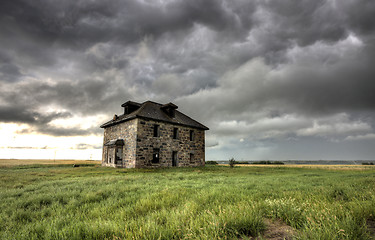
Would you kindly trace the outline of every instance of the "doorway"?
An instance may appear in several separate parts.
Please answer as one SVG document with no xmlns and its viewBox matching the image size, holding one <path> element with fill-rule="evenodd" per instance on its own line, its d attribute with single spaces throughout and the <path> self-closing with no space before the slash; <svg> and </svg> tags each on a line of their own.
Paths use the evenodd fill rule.
<svg viewBox="0 0 375 240">
<path fill-rule="evenodd" d="M 116 146 L 115 151 L 115 164 L 118 165 L 122 165 L 122 161 L 123 151 L 122 146 Z"/>
<path fill-rule="evenodd" d="M 177 167 L 178 166 L 177 151 L 173 151 L 172 154 L 172 167 Z"/>
</svg>

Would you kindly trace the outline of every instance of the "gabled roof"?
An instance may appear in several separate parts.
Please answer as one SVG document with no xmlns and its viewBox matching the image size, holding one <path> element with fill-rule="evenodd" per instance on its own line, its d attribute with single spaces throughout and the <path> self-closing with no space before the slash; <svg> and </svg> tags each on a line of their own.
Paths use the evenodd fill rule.
<svg viewBox="0 0 375 240">
<path fill-rule="evenodd" d="M 102 128 L 106 128 L 127 121 L 137 118 L 141 118 L 148 119 L 165 122 L 173 124 L 186 126 L 205 130 L 209 130 L 209 128 L 187 116 L 176 109 L 174 117 L 172 117 L 163 110 L 163 106 L 169 106 L 174 108 L 178 107 L 172 103 L 165 104 L 165 105 L 157 103 L 151 101 L 147 101 L 141 104 L 140 103 L 138 109 L 128 114 L 124 114 L 117 117 L 112 120 L 105 123 L 100 126 Z M 133 105 L 139 105 L 137 103 L 129 101 L 123 104 L 122 103 L 123 108 L 129 102 Z"/>
</svg>

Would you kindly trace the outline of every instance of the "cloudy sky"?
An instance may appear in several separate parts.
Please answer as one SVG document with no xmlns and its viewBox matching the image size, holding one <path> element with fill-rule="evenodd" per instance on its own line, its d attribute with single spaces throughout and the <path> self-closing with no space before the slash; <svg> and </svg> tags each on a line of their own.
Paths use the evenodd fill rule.
<svg viewBox="0 0 375 240">
<path fill-rule="evenodd" d="M 149 100 L 163 103 L 172 102 L 179 106 L 179 110 L 211 128 L 206 134 L 206 158 L 219 160 L 234 157 L 239 160 L 288 159 L 375 159 L 375 0 L 253 0 L 178 0 L 63 0 L 13 0 L 0 2 L 0 158 L 62 158 L 101 159 L 102 130 L 98 126 L 122 111 L 121 104 L 129 100 L 141 102 Z"/>
</svg>

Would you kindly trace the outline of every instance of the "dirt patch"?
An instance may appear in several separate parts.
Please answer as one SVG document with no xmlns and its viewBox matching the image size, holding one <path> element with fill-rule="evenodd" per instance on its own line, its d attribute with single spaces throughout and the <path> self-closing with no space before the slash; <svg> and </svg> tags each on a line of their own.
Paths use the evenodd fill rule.
<svg viewBox="0 0 375 240">
<path fill-rule="evenodd" d="M 259 240 L 263 239 L 270 240 L 290 240 L 295 233 L 295 230 L 280 220 L 275 220 L 265 219 L 264 221 L 266 225 L 266 231 L 260 236 L 262 237 L 252 238 L 255 240 Z"/>
<path fill-rule="evenodd" d="M 372 220 L 368 219 L 367 222 L 367 228 L 369 232 L 371 238 L 374 239 L 375 239 L 375 220 Z"/>
</svg>

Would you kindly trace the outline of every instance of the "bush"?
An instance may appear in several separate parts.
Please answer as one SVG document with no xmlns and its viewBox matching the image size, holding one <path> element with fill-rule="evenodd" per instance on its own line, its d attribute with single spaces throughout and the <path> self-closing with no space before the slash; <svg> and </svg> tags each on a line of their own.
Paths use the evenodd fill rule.
<svg viewBox="0 0 375 240">
<path fill-rule="evenodd" d="M 210 165 L 216 165 L 219 163 L 215 161 L 206 161 L 205 164 Z"/>
<path fill-rule="evenodd" d="M 233 158 L 229 159 L 229 166 L 232 168 L 235 166 L 236 162 L 234 158 L 232 157 Z"/>
</svg>

